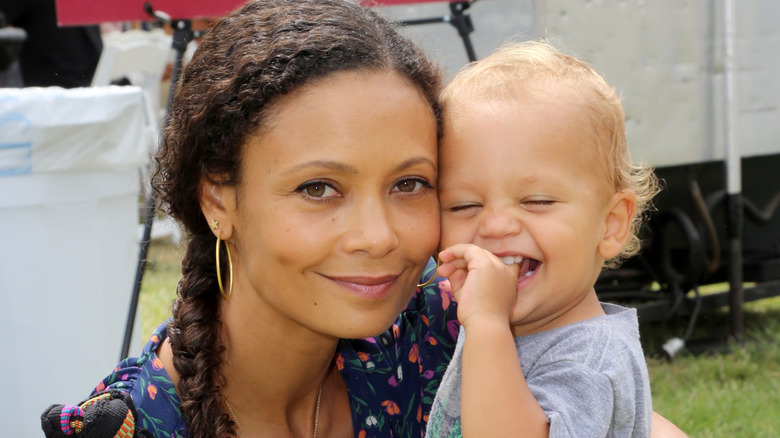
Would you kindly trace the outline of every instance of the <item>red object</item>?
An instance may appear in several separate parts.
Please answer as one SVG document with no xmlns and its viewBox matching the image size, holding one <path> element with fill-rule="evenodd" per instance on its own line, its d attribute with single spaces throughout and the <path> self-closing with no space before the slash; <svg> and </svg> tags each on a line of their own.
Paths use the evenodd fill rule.
<svg viewBox="0 0 780 438">
<path fill-rule="evenodd" d="M 144 4 L 149 2 L 155 10 L 164 12 L 174 19 L 187 19 L 201 17 L 211 17 L 224 16 L 247 0 L 94 0 L 56 0 L 57 14 L 57 21 L 60 26 L 93 24 L 116 21 L 149 21 L 154 19 L 144 9 Z"/>
<path fill-rule="evenodd" d="M 452 0 L 375 0 L 372 2 L 371 0 L 365 1 L 366 0 L 361 0 L 361 3 L 375 3 L 379 5 L 388 5 L 388 6 L 405 4 L 422 3 L 441 2 L 448 1 L 454 1 Z M 453 0 L 456 1 L 464 2 L 468 0 Z"/>
<path fill-rule="evenodd" d="M 224 16 L 247 0 L 56 0 L 58 25 L 62 26 L 96 24 L 103 22 L 124 21 L 148 21 L 153 19 L 144 11 L 144 4 L 149 2 L 155 10 L 167 13 L 173 19 L 186 19 L 202 17 L 217 17 Z M 361 0 L 364 4 L 395 5 L 419 3 L 442 2 L 447 0 Z"/>
</svg>

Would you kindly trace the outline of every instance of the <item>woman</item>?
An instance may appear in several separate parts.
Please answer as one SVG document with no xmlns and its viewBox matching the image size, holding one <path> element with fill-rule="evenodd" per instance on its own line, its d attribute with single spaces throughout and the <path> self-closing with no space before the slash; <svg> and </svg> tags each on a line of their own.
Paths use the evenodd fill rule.
<svg viewBox="0 0 780 438">
<path fill-rule="evenodd" d="M 199 49 L 183 75 L 157 161 L 154 184 L 168 212 L 185 224 L 190 236 L 171 321 L 158 329 L 140 357 L 124 361 L 96 387 L 95 394 L 116 388 L 130 394 L 137 410 L 137 425 L 155 436 L 223 437 L 234 436 L 421 437 L 436 388 L 450 358 L 458 328 L 448 291 L 441 292 L 437 281 L 423 289 L 415 286 L 439 240 L 439 207 L 436 199 L 439 72 L 434 65 L 372 10 L 338 0 L 254 0 L 224 19 L 204 37 Z"/>
<path fill-rule="evenodd" d="M 96 390 L 119 389 L 132 393 L 141 426 L 157 436 L 221 437 L 226 436 L 419 436 L 455 333 L 454 309 L 431 288 L 392 325 L 411 300 L 428 258 L 436 251 L 439 232 L 439 206 L 436 198 L 439 70 L 372 10 L 343 1 L 257 0 L 230 15 L 206 35 L 182 78 L 160 151 L 154 185 L 169 213 L 185 224 L 190 236 L 172 321 L 160 328 L 140 359 L 123 362 Z M 349 340 L 374 336 L 370 341 Z"/>
</svg>

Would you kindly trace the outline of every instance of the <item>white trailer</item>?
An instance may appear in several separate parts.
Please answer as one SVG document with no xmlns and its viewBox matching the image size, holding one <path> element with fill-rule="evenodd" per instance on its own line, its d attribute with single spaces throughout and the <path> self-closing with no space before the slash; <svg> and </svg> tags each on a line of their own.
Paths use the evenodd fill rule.
<svg viewBox="0 0 780 438">
<path fill-rule="evenodd" d="M 627 118 L 627 137 L 634 157 L 654 165 L 666 188 L 655 202 L 658 210 L 650 221 L 644 254 L 600 279 L 598 290 L 603 299 L 640 300 L 639 308 L 645 320 L 690 315 L 691 328 L 701 307 L 730 306 L 733 337 L 739 340 L 743 337 L 742 302 L 780 294 L 780 138 L 780 2 L 769 0 L 651 0 L 484 0 L 467 2 L 433 2 L 388 6 L 381 9 L 392 18 L 428 26 L 408 26 L 406 31 L 452 74 L 469 61 L 458 31 L 453 26 L 429 24 L 437 22 L 456 24 L 465 20 L 474 30 L 465 34 L 476 58 L 487 55 L 505 41 L 545 38 L 562 51 L 587 59 L 621 95 Z M 729 282 L 728 291 L 699 297 L 698 285 Z"/>
</svg>

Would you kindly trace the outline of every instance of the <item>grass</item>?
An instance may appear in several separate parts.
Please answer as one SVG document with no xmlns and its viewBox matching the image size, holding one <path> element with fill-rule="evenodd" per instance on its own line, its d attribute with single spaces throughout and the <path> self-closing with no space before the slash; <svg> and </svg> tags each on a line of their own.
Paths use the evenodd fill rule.
<svg viewBox="0 0 780 438">
<path fill-rule="evenodd" d="M 728 337 L 728 313 L 724 310 L 702 313 L 691 337 L 690 349 L 684 350 L 671 361 L 653 355 L 667 338 L 684 334 L 686 321 L 645 324 L 640 328 L 648 362 L 653 398 L 654 409 L 672 421 L 692 437 L 714 438 L 719 437 L 780 437 L 780 416 L 777 412 L 780 402 L 780 301 L 778 297 L 744 304 L 747 339 L 744 346 L 720 342 L 720 352 L 710 349 L 705 353 L 694 354 L 689 351 L 699 349 L 705 341 L 713 339 L 722 340 Z M 139 305 L 143 334 L 151 334 L 159 323 L 170 316 L 170 306 L 180 274 L 181 249 L 164 242 L 153 242 L 149 253 L 150 263 L 144 278 Z"/>
<path fill-rule="evenodd" d="M 171 316 L 171 304 L 176 295 L 176 285 L 181 276 L 181 260 L 183 256 L 183 247 L 176 247 L 165 240 L 151 242 L 147 267 L 144 277 L 139 298 L 138 310 L 141 321 L 141 332 L 145 338 L 150 336 L 160 323 Z"/>
<path fill-rule="evenodd" d="M 667 417 L 690 435 L 697 437 L 775 437 L 780 436 L 780 418 L 777 414 L 780 389 L 780 296 L 745 304 L 746 341 L 744 346 L 723 342 L 728 336 L 728 311 L 720 310 L 702 314 L 691 337 L 691 345 L 671 362 L 651 356 L 648 361 L 655 410 Z M 643 324 L 641 330 L 646 353 L 654 353 L 662 340 L 684 332 L 683 324 Z M 705 350 L 693 355 L 692 350 Z M 713 338 L 720 342 L 713 345 Z"/>
</svg>

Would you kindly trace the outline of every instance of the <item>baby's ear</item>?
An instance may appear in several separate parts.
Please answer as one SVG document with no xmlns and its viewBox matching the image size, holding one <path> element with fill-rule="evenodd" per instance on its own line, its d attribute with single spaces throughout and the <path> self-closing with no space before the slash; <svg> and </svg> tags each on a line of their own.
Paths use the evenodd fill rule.
<svg viewBox="0 0 780 438">
<path fill-rule="evenodd" d="M 600 241 L 598 248 L 599 254 L 606 260 L 610 259 L 618 255 L 631 235 L 632 229 L 632 223 L 636 212 L 637 198 L 634 192 L 628 189 L 624 189 L 615 193 L 611 198 L 606 205 L 605 212 L 604 233 Z"/>
</svg>

